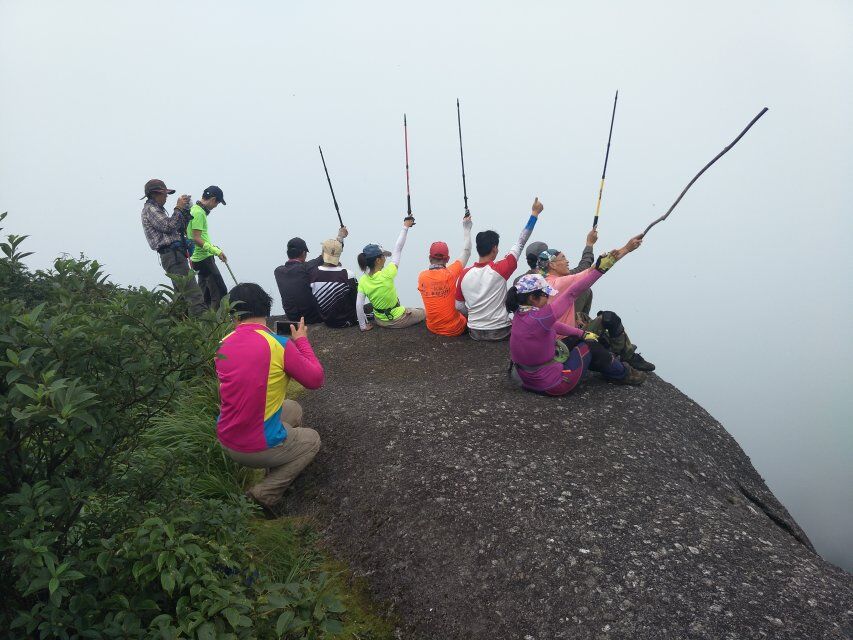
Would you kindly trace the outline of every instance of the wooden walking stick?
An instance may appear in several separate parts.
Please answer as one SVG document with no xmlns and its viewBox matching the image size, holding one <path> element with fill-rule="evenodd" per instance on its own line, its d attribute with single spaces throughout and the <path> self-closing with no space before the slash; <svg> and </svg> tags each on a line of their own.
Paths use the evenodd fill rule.
<svg viewBox="0 0 853 640">
<path fill-rule="evenodd" d="M 689 189 L 707 169 L 732 148 L 747 132 L 769 109 L 765 106 L 750 122 L 742 132 L 728 145 L 698 172 L 682 191 L 666 213 L 649 224 L 639 237 L 644 237 L 652 227 L 667 219 L 671 213 Z"/>
</svg>

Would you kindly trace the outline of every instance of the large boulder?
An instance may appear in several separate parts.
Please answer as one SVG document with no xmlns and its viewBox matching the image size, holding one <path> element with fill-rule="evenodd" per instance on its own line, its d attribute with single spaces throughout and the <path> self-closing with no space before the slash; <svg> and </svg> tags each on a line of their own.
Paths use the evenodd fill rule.
<svg viewBox="0 0 853 640">
<path fill-rule="evenodd" d="M 667 638 L 788 638 L 802 640 L 851 637 L 852 576 L 817 556 L 804 532 L 768 488 L 738 444 L 711 415 L 671 385 L 654 375 L 640 388 L 613 386 L 593 375 L 572 394 L 559 400 L 523 392 L 507 381 L 508 345 L 432 336 L 423 326 L 404 330 L 312 330 L 311 339 L 328 375 L 324 389 L 303 396 L 306 424 L 322 433 L 323 449 L 286 497 L 286 512 L 316 517 L 330 545 L 367 579 L 372 591 L 399 614 L 402 638 L 450 639 Z"/>
</svg>

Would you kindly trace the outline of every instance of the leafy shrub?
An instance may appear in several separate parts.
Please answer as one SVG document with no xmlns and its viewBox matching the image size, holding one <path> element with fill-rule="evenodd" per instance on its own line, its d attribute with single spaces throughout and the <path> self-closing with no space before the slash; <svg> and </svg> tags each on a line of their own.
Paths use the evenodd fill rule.
<svg viewBox="0 0 853 640">
<path fill-rule="evenodd" d="M 213 368 L 216 347 L 226 329 L 228 307 L 199 319 L 188 318 L 186 301 L 172 289 L 123 289 L 109 283 L 95 260 L 56 259 L 53 270 L 32 273 L 22 264 L 21 237 L 10 236 L 0 249 L 0 479 L 0 626 L 12 638 L 320 638 L 340 632 L 344 608 L 327 575 L 308 568 L 266 567 L 269 554 L 252 542 L 256 532 L 250 524 L 255 509 L 239 494 L 243 471 L 223 457 L 212 432 L 216 403 Z M 180 436 L 174 430 L 176 424 L 188 427 Z"/>
</svg>

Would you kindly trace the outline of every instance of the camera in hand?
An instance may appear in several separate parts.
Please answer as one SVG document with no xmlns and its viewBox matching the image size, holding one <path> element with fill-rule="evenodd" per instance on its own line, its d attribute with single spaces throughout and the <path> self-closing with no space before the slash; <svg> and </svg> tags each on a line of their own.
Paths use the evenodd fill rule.
<svg viewBox="0 0 853 640">
<path fill-rule="evenodd" d="M 289 320 L 277 320 L 275 323 L 275 333 L 278 335 L 291 336 L 291 327 L 299 327 L 299 321 Z"/>
</svg>

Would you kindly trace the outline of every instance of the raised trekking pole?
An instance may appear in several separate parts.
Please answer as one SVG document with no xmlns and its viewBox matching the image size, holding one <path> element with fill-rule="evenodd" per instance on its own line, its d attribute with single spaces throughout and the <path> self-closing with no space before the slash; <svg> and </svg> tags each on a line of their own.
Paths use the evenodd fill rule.
<svg viewBox="0 0 853 640">
<path fill-rule="evenodd" d="M 239 284 L 230 266 L 226 260 L 225 264 L 231 276 L 235 283 L 235 285 Z"/>
<path fill-rule="evenodd" d="M 647 234 L 652 227 L 668 218 L 671 213 L 689 189 L 698 179 L 702 174 L 733 147 L 748 131 L 769 109 L 765 106 L 750 122 L 742 132 L 728 145 L 699 171 L 681 192 L 675 201 L 666 212 L 665 214 L 658 218 L 648 225 L 641 235 L 642 238 Z"/>
<path fill-rule="evenodd" d="M 596 208 L 594 218 L 593 229 L 597 228 L 599 217 L 599 213 L 603 192 L 610 149 L 616 108 L 618 97 L 618 91 L 617 89 L 614 99 L 612 113 L 605 158 Z"/>
<path fill-rule="evenodd" d="M 414 220 L 414 216 L 412 214 L 410 190 L 409 165 L 408 140 L 407 133 L 407 125 L 406 116 L 404 113 L 404 134 L 405 156 L 406 181 L 407 199 L 407 214 L 406 219 L 410 219 Z"/>
<path fill-rule="evenodd" d="M 459 140 L 461 165 L 462 169 L 463 194 L 464 198 L 464 208 L 465 212 L 464 217 L 470 217 L 470 211 L 469 213 L 467 190 L 464 163 L 464 159 L 462 139 L 460 102 L 457 97 L 457 117 Z"/>
<path fill-rule="evenodd" d="M 336 199 L 323 154 L 321 146 L 318 145 L 322 161 L 329 186 L 333 200 L 334 206 L 338 216 L 341 227 L 344 227 L 341 216 L 338 204 Z"/>
</svg>

